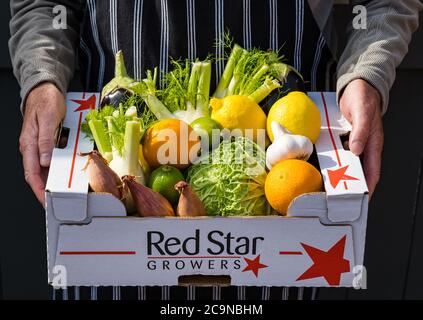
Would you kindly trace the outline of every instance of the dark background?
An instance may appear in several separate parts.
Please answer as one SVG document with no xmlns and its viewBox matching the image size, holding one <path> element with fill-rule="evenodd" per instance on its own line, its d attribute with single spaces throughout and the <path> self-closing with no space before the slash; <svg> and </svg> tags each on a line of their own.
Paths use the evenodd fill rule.
<svg viewBox="0 0 423 320">
<path fill-rule="evenodd" d="M 365 264 L 368 278 L 368 289 L 359 291 L 351 289 L 320 289 L 318 298 L 326 299 L 423 299 L 423 201 L 423 193 L 420 187 L 420 180 L 422 176 L 423 126 L 423 32 L 421 27 L 414 37 L 408 55 L 398 70 L 397 79 L 391 93 L 391 99 L 388 113 L 384 118 L 386 141 L 383 159 L 382 178 L 369 208 L 369 215 Z M 0 1 L 0 99 L 1 111 L 0 115 L 1 141 L 1 166 L 4 170 L 2 175 L 5 179 L 0 185 L 1 190 L 0 229 L 0 299 L 50 299 L 51 293 L 46 278 L 45 218 L 43 210 L 24 181 L 18 147 L 18 138 L 22 120 L 19 108 L 19 87 L 12 73 L 7 44 L 9 33 L 9 1 Z M 344 30 L 349 18 L 348 6 L 338 4 L 336 11 L 338 30 Z M 345 37 L 345 32 L 340 32 L 341 36 Z"/>
</svg>

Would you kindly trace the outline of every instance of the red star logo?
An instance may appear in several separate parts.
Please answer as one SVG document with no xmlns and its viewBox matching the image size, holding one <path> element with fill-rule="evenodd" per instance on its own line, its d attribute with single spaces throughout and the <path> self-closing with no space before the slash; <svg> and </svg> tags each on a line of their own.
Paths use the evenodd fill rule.
<svg viewBox="0 0 423 320">
<path fill-rule="evenodd" d="M 329 179 L 332 186 L 335 189 L 341 180 L 360 180 L 356 178 L 345 174 L 349 166 L 345 166 L 335 170 L 327 170 L 328 172 Z"/>
<path fill-rule="evenodd" d="M 307 253 L 313 261 L 313 265 L 298 278 L 297 281 L 321 277 L 325 278 L 329 285 L 335 286 L 340 284 L 341 274 L 350 271 L 350 261 L 343 258 L 346 240 L 346 235 L 341 239 L 335 245 L 326 252 L 302 243 L 301 244 Z"/>
<path fill-rule="evenodd" d="M 260 255 L 257 256 L 257 257 L 252 260 L 247 258 L 244 258 L 244 259 L 247 264 L 247 266 L 241 272 L 252 271 L 255 275 L 257 278 L 258 276 L 259 269 L 263 268 L 267 268 L 268 266 L 261 263 L 260 262 Z"/>
<path fill-rule="evenodd" d="M 72 102 L 79 104 L 79 107 L 73 112 L 77 112 L 91 109 L 95 109 L 96 103 L 96 97 L 94 93 L 92 96 L 85 100 L 83 100 L 71 99 Z"/>
</svg>

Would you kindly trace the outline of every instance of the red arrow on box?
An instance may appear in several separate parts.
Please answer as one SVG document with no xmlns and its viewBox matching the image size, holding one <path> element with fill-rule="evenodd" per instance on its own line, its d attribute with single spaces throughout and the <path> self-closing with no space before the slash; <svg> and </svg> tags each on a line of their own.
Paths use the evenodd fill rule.
<svg viewBox="0 0 423 320">
<path fill-rule="evenodd" d="M 335 170 L 327 170 L 328 172 L 329 179 L 332 186 L 335 189 L 341 180 L 345 181 L 347 180 L 351 180 L 353 181 L 360 180 L 356 178 L 345 174 L 349 166 L 347 166 L 349 165 L 345 166 Z"/>
<path fill-rule="evenodd" d="M 96 97 L 94 93 L 92 96 L 85 100 L 71 99 L 72 102 L 79 104 L 79 106 L 78 108 L 73 111 L 76 112 L 87 110 L 94 109 L 95 109 L 96 103 Z"/>
</svg>

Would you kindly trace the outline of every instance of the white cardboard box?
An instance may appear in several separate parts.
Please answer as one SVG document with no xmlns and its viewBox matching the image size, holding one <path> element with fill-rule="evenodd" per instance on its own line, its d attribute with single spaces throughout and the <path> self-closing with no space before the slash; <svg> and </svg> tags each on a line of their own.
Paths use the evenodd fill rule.
<svg viewBox="0 0 423 320">
<path fill-rule="evenodd" d="M 351 287 L 355 276 L 353 268 L 363 264 L 368 204 L 367 189 L 359 158 L 342 148 L 340 136 L 350 131 L 350 126 L 341 115 L 335 101 L 335 93 L 308 93 L 321 111 L 322 129 L 316 147 L 326 192 L 300 196 L 291 203 L 288 217 L 275 216 L 255 217 L 146 218 L 127 217 L 122 203 L 111 195 L 88 193 L 88 180 L 82 169 L 86 161 L 78 153 L 92 151 L 93 145 L 80 130 L 81 123 L 89 109 L 97 106 L 99 95 L 95 93 L 69 93 L 67 99 L 67 114 L 63 125 L 70 129 L 67 148 L 54 150 L 46 191 L 47 238 L 49 283 L 71 286 L 122 286 L 177 285 L 181 283 L 184 276 L 200 275 L 209 276 L 222 276 L 233 285 L 262 286 L 324 287 L 331 286 Z"/>
</svg>

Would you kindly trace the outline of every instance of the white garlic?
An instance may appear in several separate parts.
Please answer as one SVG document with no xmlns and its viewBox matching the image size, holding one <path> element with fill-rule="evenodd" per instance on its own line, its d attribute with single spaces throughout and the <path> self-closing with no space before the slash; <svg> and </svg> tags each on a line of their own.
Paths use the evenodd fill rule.
<svg viewBox="0 0 423 320">
<path fill-rule="evenodd" d="M 283 160 L 292 159 L 308 160 L 313 151 L 313 145 L 309 138 L 301 135 L 293 135 L 279 123 L 274 120 L 271 124 L 272 134 L 273 132 L 274 139 L 273 143 L 268 147 L 266 154 L 266 165 L 269 170 L 277 163 Z"/>
</svg>

